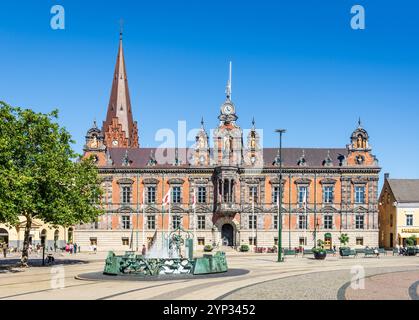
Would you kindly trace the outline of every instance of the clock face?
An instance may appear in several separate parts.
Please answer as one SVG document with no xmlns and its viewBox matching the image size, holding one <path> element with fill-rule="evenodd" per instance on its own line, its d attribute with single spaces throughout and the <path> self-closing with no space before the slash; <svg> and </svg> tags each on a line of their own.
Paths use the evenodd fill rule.
<svg viewBox="0 0 419 320">
<path fill-rule="evenodd" d="M 233 113 L 233 106 L 229 104 L 226 104 L 223 108 L 223 113 L 228 115 Z"/>
<path fill-rule="evenodd" d="M 118 144 L 118 141 L 117 140 L 113 140 L 112 144 L 115 146 L 119 145 Z"/>
<path fill-rule="evenodd" d="M 206 157 L 202 156 L 200 158 L 200 162 L 202 165 L 205 161 L 205 158 Z"/>
</svg>

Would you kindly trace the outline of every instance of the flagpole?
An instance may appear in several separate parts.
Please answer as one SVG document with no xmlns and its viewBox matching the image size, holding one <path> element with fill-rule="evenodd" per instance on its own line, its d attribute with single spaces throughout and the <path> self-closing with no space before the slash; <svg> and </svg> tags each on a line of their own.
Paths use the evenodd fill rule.
<svg viewBox="0 0 419 320">
<path fill-rule="evenodd" d="M 162 240 L 162 249 L 164 249 L 164 196 L 165 198 L 164 189 L 164 176 L 163 174 L 162 189 L 162 222 L 161 224 L 162 228 L 161 232 Z"/>
<path fill-rule="evenodd" d="M 137 211 L 136 228 L 136 250 L 138 253 L 139 246 L 138 242 L 139 238 L 138 231 L 139 233 L 139 175 L 137 172 L 137 205 L 136 207 Z"/>
<path fill-rule="evenodd" d="M 171 226 L 171 218 L 172 220 L 171 213 L 171 206 L 172 198 L 171 200 L 172 193 L 171 195 L 172 190 L 170 186 L 169 187 L 169 196 L 168 200 L 169 202 L 168 219 L 168 233 L 170 236 Z"/>
<path fill-rule="evenodd" d="M 196 235 L 196 222 L 197 224 L 196 217 L 196 192 L 194 187 L 193 192 L 193 251 L 197 250 L 196 249 L 196 240 L 197 242 Z"/>
<path fill-rule="evenodd" d="M 252 235 L 254 240 L 253 243 L 255 247 L 257 254 L 257 216 L 256 218 L 256 228 L 255 227 L 254 229 L 252 224 Z M 255 211 L 254 204 L 255 206 L 254 199 L 254 190 L 252 187 L 252 218 L 255 219 Z M 255 229 L 256 229 L 256 237 L 255 234 Z"/>
<path fill-rule="evenodd" d="M 307 232 L 308 223 L 307 218 L 307 188 L 309 187 L 306 187 L 305 190 L 305 204 L 304 208 L 305 212 L 304 213 L 305 217 L 305 221 L 304 236 L 304 246 L 306 242 Z"/>
<path fill-rule="evenodd" d="M 143 193 L 142 206 L 143 216 L 142 233 L 142 242 L 144 246 L 145 244 L 145 219 L 146 221 L 145 212 L 145 187 L 144 185 Z"/>
</svg>

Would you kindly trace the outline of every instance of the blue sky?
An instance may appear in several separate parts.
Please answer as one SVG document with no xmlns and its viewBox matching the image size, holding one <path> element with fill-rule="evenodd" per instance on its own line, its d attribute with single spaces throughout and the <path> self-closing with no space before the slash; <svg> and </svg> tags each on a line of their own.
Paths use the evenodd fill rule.
<svg viewBox="0 0 419 320">
<path fill-rule="evenodd" d="M 196 1 L 57 1 L 3 1 L 0 5 L 1 72 L 0 83 L 0 99 L 11 104 L 46 112 L 58 107 L 60 111 L 60 123 L 68 129 L 76 141 L 75 150 L 81 153 L 85 134 L 95 118 L 100 124 L 105 118 L 118 44 L 119 20 L 124 19 L 124 46 L 134 117 L 139 123 L 140 145 L 156 147 L 155 132 L 162 128 L 177 129 L 177 120 L 186 120 L 188 129 L 197 128 L 203 115 L 208 129 L 216 127 L 220 106 L 223 101 L 229 60 L 233 60 L 233 96 L 241 127 L 248 128 L 254 115 L 258 128 L 264 128 L 264 146 L 277 146 L 277 138 L 273 132 L 275 128 L 282 127 L 288 130 L 284 138 L 284 147 L 344 147 L 356 125 L 359 116 L 370 135 L 373 153 L 377 155 L 384 172 L 390 172 L 392 177 L 419 178 L 419 124 L 419 25 L 417 1 L 358 1 L 352 0 L 308 1 L 237 1 L 206 0 Z M 51 30 L 50 25 L 50 9 L 56 3 L 65 7 L 66 30 Z M 351 6 L 362 4 L 366 11 L 366 30 L 354 30 L 350 28 Z"/>
</svg>

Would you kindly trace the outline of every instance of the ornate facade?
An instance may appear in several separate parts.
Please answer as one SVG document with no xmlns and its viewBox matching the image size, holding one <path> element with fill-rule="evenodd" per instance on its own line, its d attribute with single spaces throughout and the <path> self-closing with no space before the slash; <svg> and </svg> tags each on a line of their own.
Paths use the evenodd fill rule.
<svg viewBox="0 0 419 320">
<path fill-rule="evenodd" d="M 282 186 L 282 238 L 284 247 L 312 247 L 317 239 L 325 240 L 328 247 L 339 246 L 338 236 L 342 233 L 348 233 L 351 246 L 378 246 L 378 209 L 377 205 L 379 168 L 377 159 L 371 152 L 368 134 L 360 122 L 352 134 L 348 146 L 341 148 L 284 148 L 281 160 L 277 148 L 262 148 L 254 120 L 248 135 L 244 136 L 243 130 L 237 122 L 238 114 L 231 97 L 231 66 L 225 100 L 220 107 L 219 124 L 213 132 L 213 137 L 209 137 L 202 121 L 193 148 L 143 148 L 138 145 L 137 124 L 133 120 L 121 37 L 106 120 L 100 130 L 96 124 L 87 132 L 84 157 L 94 156 L 103 179 L 102 186 L 105 192 L 102 202 L 106 213 L 97 221 L 76 227 L 75 233 L 76 241 L 83 247 L 95 243 L 100 250 L 136 248 L 150 242 L 160 243 L 165 234 L 180 223 L 184 228 L 195 232 L 198 247 L 213 243 L 234 246 L 246 244 L 271 247 L 277 244 L 278 234 L 278 203 L 280 182 Z M 279 169 L 282 161 L 283 180 L 279 182 Z M 169 192 L 169 203 L 165 205 L 163 200 Z"/>
</svg>

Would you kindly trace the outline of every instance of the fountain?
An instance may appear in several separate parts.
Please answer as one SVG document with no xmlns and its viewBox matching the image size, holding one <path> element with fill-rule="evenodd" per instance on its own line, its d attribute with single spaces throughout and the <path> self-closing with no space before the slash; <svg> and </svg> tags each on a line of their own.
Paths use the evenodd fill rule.
<svg viewBox="0 0 419 320">
<path fill-rule="evenodd" d="M 145 256 L 139 255 L 132 251 L 128 251 L 122 256 L 117 256 L 114 252 L 110 251 L 106 259 L 103 275 L 123 275 L 132 274 L 142 276 L 201 275 L 227 272 L 228 268 L 226 258 L 224 252 L 216 252 L 214 255 L 210 254 L 205 254 L 201 257 L 193 258 L 193 235 L 179 226 L 164 239 L 162 246 L 153 245 Z M 182 237 L 182 233 L 186 234 L 186 238 Z M 182 255 L 182 248 L 184 248 L 184 255 Z"/>
</svg>

